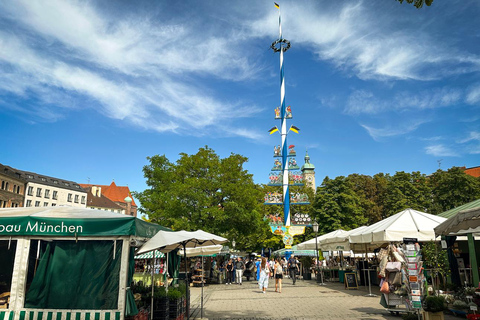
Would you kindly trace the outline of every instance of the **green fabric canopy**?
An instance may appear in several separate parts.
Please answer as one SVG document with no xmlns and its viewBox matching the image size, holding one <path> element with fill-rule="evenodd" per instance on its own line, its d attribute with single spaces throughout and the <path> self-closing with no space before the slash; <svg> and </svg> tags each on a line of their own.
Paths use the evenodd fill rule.
<svg viewBox="0 0 480 320">
<path fill-rule="evenodd" d="M 156 224 L 149 223 L 140 219 L 127 215 L 99 210 L 71 207 L 65 207 L 60 206 L 54 207 L 14 208 L 8 208 L 0 209 L 0 236 L 24 235 L 47 236 L 73 236 L 77 237 L 86 236 L 125 236 L 132 235 L 147 238 L 152 238 L 159 230 L 170 231 L 172 230 Z"/>
</svg>

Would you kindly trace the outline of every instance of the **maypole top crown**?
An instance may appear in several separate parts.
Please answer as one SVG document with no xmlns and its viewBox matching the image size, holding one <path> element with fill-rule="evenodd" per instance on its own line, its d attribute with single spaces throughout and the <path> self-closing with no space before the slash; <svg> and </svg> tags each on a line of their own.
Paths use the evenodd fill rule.
<svg viewBox="0 0 480 320">
<path fill-rule="evenodd" d="M 282 49 L 284 53 L 285 52 L 290 48 L 290 41 L 285 39 L 277 39 L 272 43 L 270 48 L 275 52 L 280 52 Z"/>
</svg>

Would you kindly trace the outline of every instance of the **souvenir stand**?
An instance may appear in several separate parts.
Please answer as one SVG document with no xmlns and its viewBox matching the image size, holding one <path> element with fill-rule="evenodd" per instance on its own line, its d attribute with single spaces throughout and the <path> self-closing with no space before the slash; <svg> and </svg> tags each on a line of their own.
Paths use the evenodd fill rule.
<svg viewBox="0 0 480 320">
<path fill-rule="evenodd" d="M 98 210 L 58 206 L 54 207 L 14 208 L 0 209 L 0 288 L 0 294 L 7 293 L 9 297 L 9 302 L 5 309 L 0 309 L 0 319 L 9 320 L 47 320 L 60 319 L 123 320 L 125 316 L 134 315 L 138 312 L 129 286 L 134 272 L 134 250 L 149 238 L 155 235 L 158 231 L 168 229 L 157 225 L 148 223 L 132 216 Z"/>
<path fill-rule="evenodd" d="M 423 273 L 423 263 L 421 260 L 420 247 L 416 240 L 418 239 L 406 239 L 403 244 L 396 246 L 392 243 L 385 249 L 381 249 L 379 255 L 380 261 L 379 274 L 382 278 L 380 291 L 382 295 L 380 303 L 389 311 L 398 315 L 401 312 L 419 312 L 422 306 L 421 300 L 423 284 L 425 280 Z"/>
</svg>

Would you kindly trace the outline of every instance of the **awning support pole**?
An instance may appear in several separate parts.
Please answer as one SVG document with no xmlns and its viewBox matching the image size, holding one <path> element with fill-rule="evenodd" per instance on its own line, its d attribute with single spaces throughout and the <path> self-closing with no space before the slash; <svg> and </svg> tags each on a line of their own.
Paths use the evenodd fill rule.
<svg viewBox="0 0 480 320">
<path fill-rule="evenodd" d="M 471 284 L 475 287 L 480 284 L 479 283 L 479 274 L 477 260 L 475 249 L 474 237 L 472 233 L 468 233 L 468 243 L 470 259 L 470 263 L 473 277 L 473 284 Z"/>
</svg>

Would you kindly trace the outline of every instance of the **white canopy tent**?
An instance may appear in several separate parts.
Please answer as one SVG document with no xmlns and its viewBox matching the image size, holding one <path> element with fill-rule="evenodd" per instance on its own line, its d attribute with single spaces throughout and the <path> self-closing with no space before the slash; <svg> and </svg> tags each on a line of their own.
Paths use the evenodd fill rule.
<svg viewBox="0 0 480 320">
<path fill-rule="evenodd" d="M 392 242 L 401 242 L 405 237 L 412 238 L 416 238 L 420 241 L 432 241 L 436 239 L 434 228 L 447 219 L 445 218 L 410 209 L 407 209 L 363 229 L 358 233 L 349 235 L 349 240 L 350 244 L 359 244 L 370 250 L 380 246 L 385 243 Z"/>
<path fill-rule="evenodd" d="M 174 232 L 159 231 L 156 235 L 149 240 L 138 250 L 137 254 L 140 254 L 156 250 L 166 253 L 176 249 L 183 249 L 185 264 L 185 272 L 187 283 L 186 282 L 187 294 L 187 308 L 186 317 L 189 318 L 190 305 L 188 276 L 188 272 L 186 260 L 187 254 L 187 249 L 196 249 L 203 247 L 221 244 L 227 242 L 227 239 L 201 230 L 193 231 L 192 232 L 183 230 Z M 203 319 L 203 290 L 202 288 L 201 311 L 201 316 Z M 153 298 L 153 285 L 152 287 L 152 300 Z M 152 316 L 153 314 L 153 302 L 152 304 Z"/>
<path fill-rule="evenodd" d="M 316 250 L 316 241 L 320 249 L 320 244 L 322 240 L 339 235 L 346 233 L 346 231 L 341 229 L 339 229 L 320 236 L 301 243 L 296 246 L 300 250 Z"/>
<path fill-rule="evenodd" d="M 368 226 L 363 226 L 347 231 L 344 233 L 339 233 L 331 237 L 325 238 L 321 240 L 320 246 L 322 250 L 337 251 L 342 250 L 347 252 L 354 249 L 354 245 L 351 245 L 349 241 L 349 236 L 362 233 L 362 231 Z"/>
</svg>

